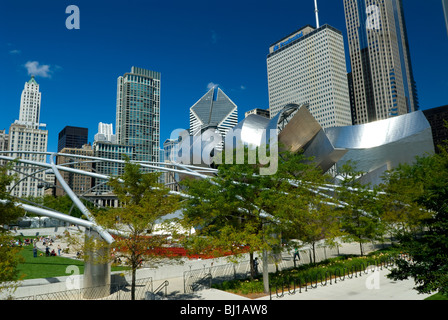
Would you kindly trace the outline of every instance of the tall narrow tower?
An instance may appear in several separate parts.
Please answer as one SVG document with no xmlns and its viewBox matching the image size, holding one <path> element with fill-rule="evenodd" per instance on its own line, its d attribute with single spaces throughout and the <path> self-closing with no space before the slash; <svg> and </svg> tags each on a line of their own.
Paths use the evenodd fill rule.
<svg viewBox="0 0 448 320">
<path fill-rule="evenodd" d="M 405 114 L 418 110 L 418 103 L 416 87 L 413 75 L 402 0 L 344 0 L 345 15 L 351 63 L 355 109 L 353 113 L 355 114 L 354 124 L 361 124 Z"/>
<path fill-rule="evenodd" d="M 42 162 L 46 162 L 46 156 L 42 154 L 21 153 L 22 151 L 43 152 L 47 152 L 48 132 L 45 128 L 46 125 L 40 123 L 41 94 L 39 90 L 39 85 L 33 76 L 29 81 L 25 83 L 21 96 L 19 120 L 17 120 L 10 126 L 9 135 L 9 151 L 14 151 L 10 156 L 20 158 L 26 160 L 30 160 Z M 19 182 L 9 189 L 14 196 L 23 197 L 31 196 L 38 197 L 43 196 L 44 192 L 42 186 L 45 179 L 45 175 L 39 168 L 20 163 L 14 166 L 14 173 L 18 174 Z"/>
<path fill-rule="evenodd" d="M 20 106 L 19 123 L 28 125 L 29 126 L 36 126 L 39 122 L 40 118 L 41 98 L 41 94 L 39 90 L 39 85 L 36 81 L 33 75 L 30 80 L 25 83 L 24 89 L 22 92 Z"/>
<path fill-rule="evenodd" d="M 160 90 L 161 76 L 159 72 L 152 71 L 136 67 L 132 67 L 131 72 L 118 77 L 117 90 L 116 129 L 117 143 L 134 147 L 134 160 L 139 161 L 149 161 L 158 162 L 159 158 L 160 132 Z"/>
</svg>

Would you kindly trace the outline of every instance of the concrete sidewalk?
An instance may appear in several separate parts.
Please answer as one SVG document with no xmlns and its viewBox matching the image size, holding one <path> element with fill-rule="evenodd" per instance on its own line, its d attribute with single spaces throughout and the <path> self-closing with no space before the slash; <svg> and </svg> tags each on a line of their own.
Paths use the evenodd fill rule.
<svg viewBox="0 0 448 320">
<path fill-rule="evenodd" d="M 430 295 L 419 295 L 416 290 L 413 290 L 414 284 L 413 280 L 399 281 L 395 282 L 387 278 L 388 270 L 384 269 L 348 279 L 346 276 L 344 281 L 338 280 L 337 283 L 331 282 L 324 286 L 319 283 L 316 288 L 302 289 L 302 293 L 289 294 L 286 288 L 282 296 L 281 292 L 256 299 L 260 301 L 272 299 L 280 301 L 295 300 L 422 300 Z M 166 298 L 172 300 L 250 300 L 249 298 L 214 289 L 206 289 L 186 294 L 184 272 L 191 270 L 204 269 L 214 266 L 224 265 L 230 263 L 224 258 L 204 260 L 185 260 L 183 264 L 168 264 L 158 268 L 145 268 L 138 270 L 137 279 L 152 278 L 154 290 L 165 281 L 169 282 Z M 67 282 L 69 276 L 52 278 L 25 280 L 13 295 L 18 298 L 67 290 Z M 58 229 L 48 228 L 39 230 L 33 229 L 29 230 L 25 229 L 16 231 L 18 235 L 31 236 L 39 232 L 39 236 L 48 236 L 56 238 L 52 248 L 56 248 L 59 243 L 64 250 L 65 245 L 60 239 L 56 239 L 57 235 L 61 234 L 67 229 L 63 227 Z M 357 254 L 359 249 L 357 244 L 347 244 L 340 250 L 344 253 L 353 253 Z M 75 258 L 75 253 L 61 255 L 70 258 Z M 39 249 L 44 249 L 40 241 L 38 245 Z M 82 274 L 79 278 L 82 284 Z M 127 276 L 127 282 L 131 277 Z M 75 232 L 75 228 L 70 230 Z"/>
</svg>

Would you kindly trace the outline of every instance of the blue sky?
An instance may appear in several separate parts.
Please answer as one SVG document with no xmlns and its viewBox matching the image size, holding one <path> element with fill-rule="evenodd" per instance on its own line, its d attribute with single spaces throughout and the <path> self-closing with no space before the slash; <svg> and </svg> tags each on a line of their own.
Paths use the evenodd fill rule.
<svg viewBox="0 0 448 320">
<path fill-rule="evenodd" d="M 244 112 L 256 107 L 268 108 L 266 57 L 271 44 L 307 24 L 315 25 L 313 0 L 221 1 L 177 1 L 129 0 L 125 1 L 83 0 L 45 0 L 2 1 L 0 6 L 0 129 L 9 129 L 10 124 L 19 117 L 20 97 L 24 84 L 30 77 L 29 72 L 34 72 L 42 93 L 41 122 L 46 124 L 49 131 L 48 151 L 57 151 L 57 134 L 67 125 L 89 128 L 89 141 L 92 142 L 99 122 L 113 123 L 115 127 L 116 91 L 117 77 L 129 71 L 134 66 L 161 72 L 161 142 L 167 139 L 175 128 L 189 128 L 189 109 L 206 91 L 209 84 L 217 84 L 238 106 L 240 119 L 244 118 Z M 448 37 L 440 0 L 426 0 L 423 6 L 420 0 L 404 0 L 404 5 L 411 55 L 421 108 L 426 109 L 448 104 Z M 346 35 L 343 0 L 318 0 L 321 24 L 327 23 L 340 30 Z M 68 5 L 77 5 L 80 10 L 80 30 L 68 30 L 65 25 L 68 16 L 65 12 Z M 346 43 L 347 67 L 349 71 L 348 48 Z"/>
</svg>

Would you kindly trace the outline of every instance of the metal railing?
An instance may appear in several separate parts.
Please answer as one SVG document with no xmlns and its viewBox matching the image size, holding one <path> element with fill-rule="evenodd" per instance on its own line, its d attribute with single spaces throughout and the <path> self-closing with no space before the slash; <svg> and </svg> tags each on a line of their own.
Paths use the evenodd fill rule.
<svg viewBox="0 0 448 320">
<path fill-rule="evenodd" d="M 30 296 L 13 298 L 16 300 L 131 300 L 131 284 L 125 280 L 119 283 L 115 283 L 105 286 L 75 289 Z M 153 292 L 153 282 L 152 278 L 145 278 L 136 280 L 135 291 L 135 300 L 145 300 L 148 292 Z"/>
<path fill-rule="evenodd" d="M 324 287 L 328 285 L 336 284 L 337 282 L 360 277 L 379 270 L 383 270 L 383 268 L 388 268 L 394 265 L 397 259 L 408 259 L 404 256 L 400 256 L 396 258 L 389 257 L 389 258 L 376 260 L 372 263 L 368 263 L 362 262 L 349 267 L 337 268 L 333 270 L 325 270 L 324 272 L 320 272 L 313 275 L 306 274 L 295 277 L 286 278 L 281 281 L 277 281 L 273 284 L 270 284 L 270 299 L 272 300 L 274 294 L 278 298 L 284 297 L 286 293 L 292 295 L 299 293 L 306 292 L 310 289 L 315 289 L 319 286 Z"/>
</svg>

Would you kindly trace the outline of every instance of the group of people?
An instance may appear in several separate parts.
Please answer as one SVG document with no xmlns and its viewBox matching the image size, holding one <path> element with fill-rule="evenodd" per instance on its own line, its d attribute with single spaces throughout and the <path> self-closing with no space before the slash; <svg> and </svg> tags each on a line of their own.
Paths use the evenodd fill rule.
<svg viewBox="0 0 448 320">
<path fill-rule="evenodd" d="M 30 239 L 26 238 L 22 240 L 19 239 L 13 240 L 10 241 L 10 245 L 13 246 L 27 246 L 33 243 L 34 245 L 36 241 L 36 239 Z"/>
<path fill-rule="evenodd" d="M 53 249 L 50 253 L 50 249 L 48 245 L 46 246 L 46 250 L 45 252 L 46 256 L 56 256 L 56 254 L 55 249 Z M 58 247 L 58 253 L 57 255 L 60 256 L 61 254 L 61 248 L 59 244 Z"/>
<path fill-rule="evenodd" d="M 52 246 L 54 241 L 53 240 L 53 239 L 46 237 L 41 237 L 37 240 L 40 242 L 45 246 L 45 256 L 49 257 L 50 256 L 61 256 L 62 249 L 60 245 L 58 244 L 57 248 L 55 249 L 50 250 L 50 246 Z M 37 241 L 34 242 L 33 255 L 35 257 L 37 257 L 37 247 L 36 243 Z M 57 254 L 56 252 L 57 249 Z"/>
</svg>

